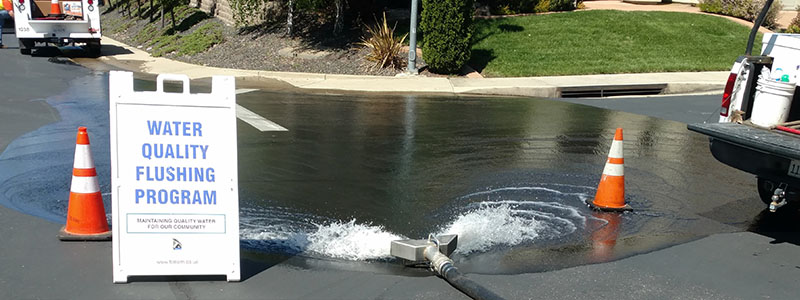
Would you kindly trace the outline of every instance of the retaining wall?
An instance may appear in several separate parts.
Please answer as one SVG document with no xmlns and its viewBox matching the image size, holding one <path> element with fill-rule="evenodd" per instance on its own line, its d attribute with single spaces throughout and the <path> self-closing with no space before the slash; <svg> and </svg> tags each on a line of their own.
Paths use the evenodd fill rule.
<svg viewBox="0 0 800 300">
<path fill-rule="evenodd" d="M 221 20 L 225 23 L 229 25 L 234 25 L 233 11 L 228 0 L 190 0 L 189 5 L 193 7 L 198 8 L 203 11 Z"/>
</svg>

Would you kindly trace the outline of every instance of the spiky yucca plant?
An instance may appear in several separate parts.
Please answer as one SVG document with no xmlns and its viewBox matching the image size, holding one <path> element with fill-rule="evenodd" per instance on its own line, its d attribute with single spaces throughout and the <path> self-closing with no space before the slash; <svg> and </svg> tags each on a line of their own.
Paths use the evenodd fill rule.
<svg viewBox="0 0 800 300">
<path fill-rule="evenodd" d="M 359 44 L 369 48 L 370 52 L 366 57 L 366 59 L 375 63 L 374 67 L 379 67 L 383 68 L 387 67 L 402 68 L 403 61 L 400 55 L 402 44 L 408 34 L 399 39 L 394 36 L 394 28 L 389 28 L 387 24 L 386 16 L 384 11 L 382 24 L 377 24 L 373 26 L 367 26 L 367 34 L 361 40 Z"/>
</svg>

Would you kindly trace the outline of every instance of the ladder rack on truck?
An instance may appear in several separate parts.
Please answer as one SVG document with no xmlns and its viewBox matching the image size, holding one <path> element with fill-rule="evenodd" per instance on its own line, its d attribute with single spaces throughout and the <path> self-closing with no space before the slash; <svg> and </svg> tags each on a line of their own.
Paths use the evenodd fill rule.
<svg viewBox="0 0 800 300">
<path fill-rule="evenodd" d="M 101 37 L 100 14 L 95 0 L 13 0 L 16 36 L 19 40 L 21 54 L 30 54 L 36 43 L 49 43 L 61 46 L 69 44 L 83 44 L 91 56 L 99 56 L 101 46 L 100 41 Z"/>
</svg>

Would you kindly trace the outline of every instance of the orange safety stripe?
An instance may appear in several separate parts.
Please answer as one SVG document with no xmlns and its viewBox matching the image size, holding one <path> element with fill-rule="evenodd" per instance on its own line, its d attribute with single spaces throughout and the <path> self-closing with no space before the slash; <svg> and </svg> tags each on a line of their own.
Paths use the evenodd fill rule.
<svg viewBox="0 0 800 300">
<path fill-rule="evenodd" d="M 73 176 L 86 177 L 97 176 L 97 173 L 95 168 L 88 169 L 84 169 L 74 168 L 73 171 Z"/>
</svg>

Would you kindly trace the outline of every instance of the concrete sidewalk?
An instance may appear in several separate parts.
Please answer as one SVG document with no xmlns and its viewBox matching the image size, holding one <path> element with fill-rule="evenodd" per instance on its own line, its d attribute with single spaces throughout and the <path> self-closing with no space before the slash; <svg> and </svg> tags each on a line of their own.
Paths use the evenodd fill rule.
<svg viewBox="0 0 800 300">
<path fill-rule="evenodd" d="M 91 68 L 102 68 L 101 64 L 107 64 L 117 68 L 137 72 L 156 74 L 170 73 L 187 75 L 192 79 L 209 77 L 213 75 L 226 75 L 235 76 L 239 85 L 256 85 L 262 83 L 279 81 L 301 89 L 393 93 L 434 93 L 547 97 L 559 97 L 562 90 L 576 89 L 599 90 L 625 89 L 658 86 L 663 88 L 662 94 L 671 94 L 722 91 L 729 72 L 693 72 L 560 76 L 505 78 L 456 78 L 413 76 L 403 77 L 342 75 L 245 70 L 209 67 L 180 62 L 161 57 L 153 57 L 147 52 L 104 36 L 103 41 L 103 55 L 99 60 L 87 59 L 74 59 L 79 63 Z"/>
<path fill-rule="evenodd" d="M 664 11 L 702 14 L 724 18 L 745 26 L 752 28 L 753 22 L 729 16 L 702 12 L 698 6 L 687 3 L 676 3 L 662 4 L 660 0 L 627 0 L 623 1 L 584 1 L 585 10 L 611 10 L 634 11 Z M 787 28 L 791 21 L 798 13 L 793 10 L 784 10 L 779 12 L 776 22 L 780 28 Z M 760 27 L 758 32 L 767 33 L 771 33 L 772 31 L 764 27 Z"/>
</svg>

